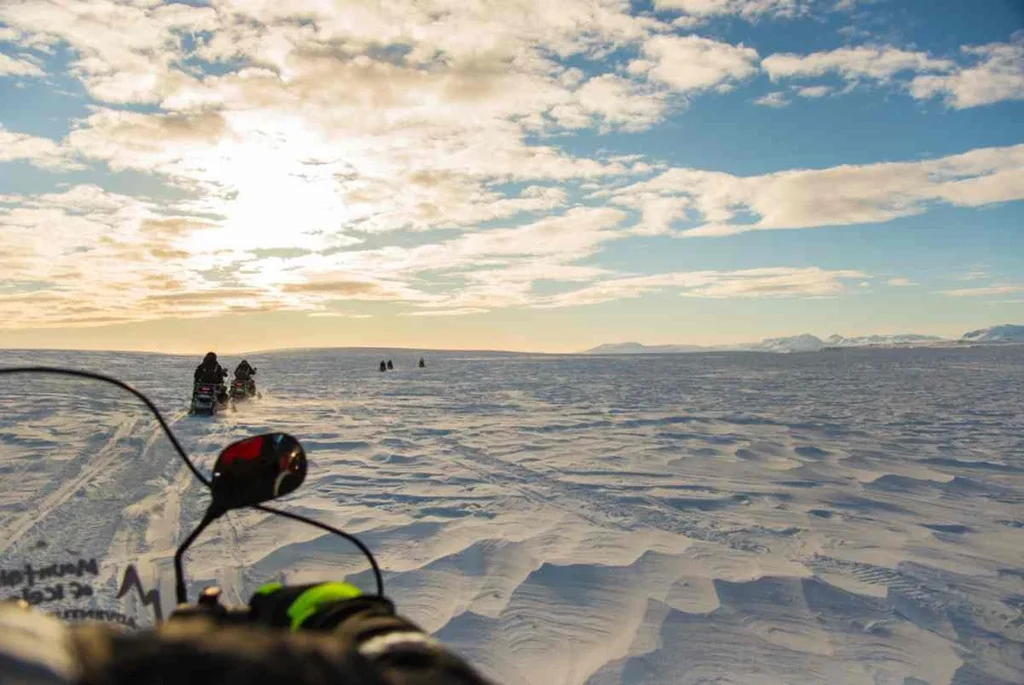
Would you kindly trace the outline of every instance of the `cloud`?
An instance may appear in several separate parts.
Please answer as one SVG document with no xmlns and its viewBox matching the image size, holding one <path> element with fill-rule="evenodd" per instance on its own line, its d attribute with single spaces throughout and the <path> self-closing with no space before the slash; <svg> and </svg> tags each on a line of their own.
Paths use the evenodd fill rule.
<svg viewBox="0 0 1024 685">
<path fill-rule="evenodd" d="M 657 10 L 668 11 L 678 11 L 698 17 L 704 17 L 728 15 L 734 15 L 749 19 L 764 15 L 769 15 L 777 17 L 792 17 L 804 11 L 810 3 L 802 0 L 654 0 L 654 6 Z"/>
<path fill-rule="evenodd" d="M 786 97 L 784 92 L 776 91 L 764 95 L 754 100 L 754 103 L 763 106 L 774 108 L 781 108 L 790 104 L 789 100 Z"/>
<path fill-rule="evenodd" d="M 806 87 L 802 87 L 795 89 L 798 96 L 806 98 L 820 98 L 829 94 L 833 90 L 827 86 L 808 86 Z"/>
<path fill-rule="evenodd" d="M 852 86 L 864 81 L 872 81 L 884 84 L 894 83 L 920 101 L 940 96 L 948 107 L 963 109 L 1004 101 L 1024 99 L 1024 39 L 1015 42 L 961 47 L 959 59 L 936 58 L 924 52 L 904 50 L 893 46 L 867 46 L 847 47 L 804 55 L 785 53 L 774 54 L 764 58 L 760 64 L 774 82 L 786 79 L 811 79 L 834 73 Z M 803 87 L 796 92 L 803 97 L 820 97 L 830 92 L 827 86 Z"/>
<path fill-rule="evenodd" d="M 45 76 L 45 72 L 35 63 L 27 59 L 20 59 L 12 57 L 0 52 L 0 77 L 12 76 L 40 77 Z"/>
<path fill-rule="evenodd" d="M 382 279 L 374 280 L 347 280 L 316 279 L 303 282 L 284 284 L 281 288 L 283 293 L 311 296 L 305 301 L 310 305 L 318 305 L 325 301 L 340 300 L 367 301 L 399 301 L 408 302 L 429 301 L 437 298 L 418 291 L 399 281 Z"/>
<path fill-rule="evenodd" d="M 487 313 L 488 309 L 482 308 L 464 307 L 464 308 L 433 310 L 428 310 L 404 313 L 405 316 L 428 317 L 441 317 L 464 316 L 482 313 Z"/>
<path fill-rule="evenodd" d="M 941 96 L 947 105 L 956 109 L 964 109 L 1003 101 L 1024 99 L 1024 40 L 1011 44 L 991 44 L 983 46 L 962 48 L 962 53 L 968 58 L 976 61 L 975 66 L 958 68 L 954 73 L 917 76 L 909 86 L 910 92 L 915 98 L 924 99 Z"/>
<path fill-rule="evenodd" d="M 999 148 L 985 148 L 933 160 L 862 165 L 845 165 L 826 169 L 783 171 L 760 176 L 740 177 L 725 173 L 683 168 L 670 169 L 647 181 L 636 183 L 610 193 L 616 203 L 639 208 L 671 198 L 677 200 L 689 220 L 703 223 L 681 234 L 688 237 L 726 236 L 753 230 L 809 228 L 883 222 L 922 213 L 931 205 L 939 202 L 962 207 L 976 207 L 994 203 L 1024 199 L 1024 145 Z"/>
<path fill-rule="evenodd" d="M 725 272 L 721 271 L 694 271 L 611 279 L 595 283 L 584 288 L 550 297 L 534 306 L 541 308 L 553 308 L 596 304 L 626 298 L 636 298 L 650 292 L 669 291 L 687 297 L 720 299 L 725 298 L 769 298 L 834 296 L 845 292 L 847 280 L 864 278 L 867 274 L 854 270 L 824 270 L 817 267 L 794 268 L 774 267 Z"/>
<path fill-rule="evenodd" d="M 0 303 L 0 315 L 9 329 L 63 325 L 99 325 L 113 322 L 138 321 L 171 316 L 207 316 L 225 311 L 298 307 L 302 302 L 271 289 L 251 287 L 236 280 L 230 270 L 218 277 L 208 270 L 231 263 L 231 258 L 199 255 L 183 247 L 194 234 L 216 229 L 216 223 L 198 216 L 176 215 L 150 201 L 107 191 L 92 184 L 81 184 L 59 192 L 22 196 L 5 196 L 0 207 L 0 270 L 8 279 L 46 284 L 36 290 L 3 297 Z"/>
<path fill-rule="evenodd" d="M 645 73 L 650 80 L 666 84 L 676 90 L 684 92 L 705 90 L 732 82 L 748 78 L 756 73 L 758 56 L 756 50 L 697 36 L 654 35 L 644 43 L 642 51 L 646 60 L 635 60 L 629 67 L 631 73 Z"/>
<path fill-rule="evenodd" d="M 988 272 L 980 269 L 971 269 L 973 270 L 954 275 L 955 280 L 966 281 L 981 280 L 989 277 Z"/>
<path fill-rule="evenodd" d="M 942 291 L 942 294 L 951 297 L 986 297 L 996 295 L 1003 295 L 1024 292 L 1024 285 L 1014 284 L 1001 284 L 989 286 L 972 288 L 956 289 Z"/>
<path fill-rule="evenodd" d="M 340 318 L 363 319 L 374 318 L 372 314 L 363 314 L 347 312 L 331 311 L 320 311 L 316 312 L 312 312 L 307 314 L 308 317 L 317 318 Z"/>
<path fill-rule="evenodd" d="M 649 127 L 661 119 L 666 108 L 665 95 L 658 92 L 646 92 L 634 82 L 612 74 L 605 74 L 590 79 L 577 91 L 576 96 L 583 110 L 599 117 L 608 127 L 618 127 L 628 131 L 642 130 Z"/>
<path fill-rule="evenodd" d="M 415 274 L 430 271 L 477 268 L 491 264 L 505 265 L 514 261 L 547 258 L 547 264 L 565 264 L 592 255 L 604 243 L 622 238 L 624 234 L 619 228 L 626 216 L 622 210 L 611 207 L 575 207 L 558 216 L 547 217 L 515 226 L 471 231 L 450 240 L 407 248 L 387 247 L 370 250 L 346 250 L 327 255 L 311 255 L 283 261 L 305 277 L 327 278 L 335 274 L 354 273 L 379 276 Z"/>
<path fill-rule="evenodd" d="M 67 150 L 58 143 L 50 139 L 6 130 L 0 123 L 0 162 L 24 161 L 41 168 L 48 169 L 70 169 L 83 168 L 80 164 L 73 161 Z"/>
<path fill-rule="evenodd" d="M 898 287 L 906 287 L 918 285 L 916 283 L 909 279 L 905 277 L 893 277 L 888 280 L 887 283 L 889 286 Z"/>
<path fill-rule="evenodd" d="M 955 63 L 949 60 L 933 59 L 925 53 L 905 51 L 891 46 L 877 47 L 862 46 L 801 55 L 786 53 L 774 54 L 764 58 L 760 64 L 774 82 L 786 78 L 803 78 L 818 77 L 833 72 L 848 80 L 865 79 L 887 81 L 900 72 L 949 71 L 955 69 Z"/>
<path fill-rule="evenodd" d="M 122 3 L 109 0 L 62 0 L 58 2 L 39 0 L 6 0 L 0 7 L 0 22 L 19 31 L 23 43 L 64 41 L 76 54 L 72 67 L 92 96 L 101 101 L 119 103 L 156 103 L 166 93 L 192 80 L 191 76 L 173 67 L 184 51 L 183 34 L 215 29 L 217 13 L 214 9 L 187 6 L 180 4 L 163 5 L 158 3 Z"/>
</svg>

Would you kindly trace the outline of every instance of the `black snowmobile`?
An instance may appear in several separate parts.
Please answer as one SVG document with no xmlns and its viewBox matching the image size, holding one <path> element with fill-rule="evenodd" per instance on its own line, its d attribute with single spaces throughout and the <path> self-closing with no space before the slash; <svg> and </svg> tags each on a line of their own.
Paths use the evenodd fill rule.
<svg viewBox="0 0 1024 685">
<path fill-rule="evenodd" d="M 199 381 L 194 384 L 189 413 L 191 415 L 213 415 L 231 406 L 231 399 L 223 385 Z"/>
<path fill-rule="evenodd" d="M 196 367 L 194 374 L 194 384 L 189 414 L 196 414 L 213 415 L 220 409 L 230 405 L 230 399 L 223 380 L 228 374 L 219 363 L 215 352 L 208 352 L 200 365 Z"/>
<path fill-rule="evenodd" d="M 229 392 L 230 398 L 235 401 L 245 401 L 252 398 L 258 398 L 260 395 L 256 388 L 255 381 L 251 377 L 244 379 L 236 377 L 232 382 Z"/>
</svg>

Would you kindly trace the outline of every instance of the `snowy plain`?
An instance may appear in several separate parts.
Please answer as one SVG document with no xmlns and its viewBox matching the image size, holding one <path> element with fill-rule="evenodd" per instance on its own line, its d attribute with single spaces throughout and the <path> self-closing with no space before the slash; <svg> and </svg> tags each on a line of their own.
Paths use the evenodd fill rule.
<svg viewBox="0 0 1024 685">
<path fill-rule="evenodd" d="M 286 430 L 304 442 L 311 463 L 306 484 L 279 504 L 357 533 L 376 552 L 397 607 L 505 685 L 716 684 L 1024 684 L 1024 346 L 968 349 L 857 350 L 785 355 L 746 353 L 606 357 L 427 353 L 427 369 L 414 368 L 419 351 L 309 350 L 251 354 L 264 399 L 212 418 L 185 416 L 194 358 L 126 353 L 0 351 L 0 367 L 31 363 L 105 371 L 147 393 L 168 417 L 184 445 L 206 469 L 227 443 L 263 431 Z M 147 584 L 160 587 L 166 612 L 172 604 L 169 558 L 206 506 L 204 494 L 145 415 L 111 390 L 77 389 L 0 383 L 0 569 L 18 568 L 24 559 L 64 550 L 102 558 L 97 586 L 117 584 L 115 569 L 135 563 Z M 258 512 L 236 512 L 202 538 L 189 558 L 190 592 L 216 581 L 239 599 L 263 580 L 349 578 L 370 590 L 367 563 L 341 541 Z M 380 374 L 376 364 L 390 356 L 397 370 Z"/>
</svg>

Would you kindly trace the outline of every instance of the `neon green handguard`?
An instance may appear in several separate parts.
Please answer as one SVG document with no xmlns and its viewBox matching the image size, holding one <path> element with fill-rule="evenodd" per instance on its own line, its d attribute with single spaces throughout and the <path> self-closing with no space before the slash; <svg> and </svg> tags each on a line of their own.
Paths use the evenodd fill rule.
<svg viewBox="0 0 1024 685">
<path fill-rule="evenodd" d="M 306 621 L 317 612 L 343 601 L 362 597 L 362 591 L 354 585 L 344 582 L 329 582 L 318 584 L 286 587 L 276 581 L 264 585 L 257 589 L 250 601 L 250 607 L 255 618 L 259 621 L 277 627 L 287 627 L 294 632 L 302 629 Z"/>
</svg>

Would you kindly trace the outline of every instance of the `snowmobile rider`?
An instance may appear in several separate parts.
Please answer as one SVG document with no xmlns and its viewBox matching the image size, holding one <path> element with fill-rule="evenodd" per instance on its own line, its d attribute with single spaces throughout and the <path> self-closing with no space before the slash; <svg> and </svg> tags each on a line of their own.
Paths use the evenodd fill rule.
<svg viewBox="0 0 1024 685">
<path fill-rule="evenodd" d="M 224 386 L 224 379 L 228 374 L 226 370 L 218 363 L 216 354 L 211 351 L 206 354 L 202 362 L 196 369 L 194 375 L 194 379 L 195 383 L 207 383 L 217 386 L 218 390 L 218 400 L 222 403 L 227 402 L 227 390 Z"/>
<path fill-rule="evenodd" d="M 393 603 L 385 597 L 364 594 L 344 581 L 287 587 L 275 582 L 260 587 L 251 598 L 245 622 L 219 621 L 215 610 L 202 604 L 185 606 L 163 624 L 151 630 L 127 632 L 99 623 L 68 624 L 23 602 L 0 602 L 0 685 L 157 685 L 176 682 L 194 685 L 223 685 L 227 683 L 262 685 L 486 685 L 490 682 L 462 659 L 425 633 L 420 627 L 397 614 Z"/>
<path fill-rule="evenodd" d="M 255 396 L 256 392 L 255 380 L 251 377 L 257 373 L 257 369 L 251 366 L 248 361 L 243 359 L 234 372 L 235 379 L 243 382 L 247 393 Z"/>
<path fill-rule="evenodd" d="M 243 359 L 240 364 L 236 367 L 234 374 L 235 378 L 245 381 L 249 381 L 253 375 L 257 374 L 257 369 L 251 366 L 248 361 Z"/>
</svg>

